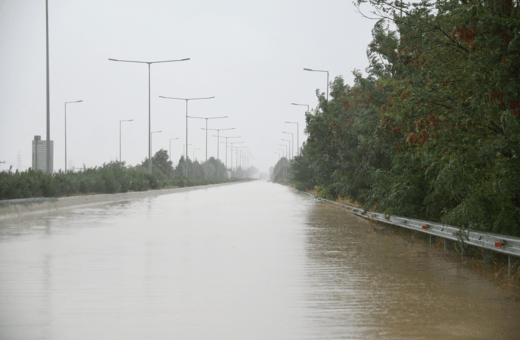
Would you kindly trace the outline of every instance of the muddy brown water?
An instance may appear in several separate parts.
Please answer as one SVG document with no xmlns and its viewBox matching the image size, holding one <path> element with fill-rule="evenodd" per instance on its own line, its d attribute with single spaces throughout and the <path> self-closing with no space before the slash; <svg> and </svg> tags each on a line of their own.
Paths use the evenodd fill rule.
<svg viewBox="0 0 520 340">
<path fill-rule="evenodd" d="M 43 215 L 0 222 L 0 339 L 520 339 L 520 300 L 508 290 L 474 274 L 451 256 L 440 251 L 433 252 L 405 241 L 399 237 L 373 232 L 374 225 L 362 219 L 279 185 L 259 181 L 64 211 L 53 215 Z"/>
</svg>

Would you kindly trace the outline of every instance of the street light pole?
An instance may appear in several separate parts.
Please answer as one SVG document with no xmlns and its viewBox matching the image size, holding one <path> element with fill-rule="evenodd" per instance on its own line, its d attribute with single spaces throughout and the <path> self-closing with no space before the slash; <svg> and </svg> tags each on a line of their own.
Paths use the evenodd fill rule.
<svg viewBox="0 0 520 340">
<path fill-rule="evenodd" d="M 67 104 L 74 103 L 79 103 L 83 101 L 81 100 L 77 100 L 79 101 L 75 101 L 65 102 L 64 107 L 65 105 L 65 122 L 64 120 L 65 126 L 65 163 L 64 172 L 66 175 L 67 171 L 67 125 L 66 118 L 67 110 L 66 112 Z"/>
<path fill-rule="evenodd" d="M 329 90 L 329 71 L 321 70 L 315 70 L 306 68 L 302 69 L 306 71 L 319 72 L 326 72 L 327 74 L 327 102 L 329 99 L 329 94 L 328 96 Z"/>
<path fill-rule="evenodd" d="M 46 0 L 46 140 L 46 168 L 48 174 L 52 174 L 51 167 L 51 161 L 50 140 L 50 90 L 49 67 L 49 36 L 48 13 L 48 0 Z"/>
<path fill-rule="evenodd" d="M 201 119 L 205 119 L 206 121 L 206 162 L 207 160 L 207 151 L 208 139 L 207 141 L 208 134 L 207 129 L 208 131 L 208 119 L 221 119 L 226 118 L 229 116 L 219 117 L 196 117 L 190 116 L 189 118 Z"/>
<path fill-rule="evenodd" d="M 236 144 L 240 144 L 245 142 L 235 142 L 231 143 L 228 144 L 231 144 L 231 167 L 229 168 L 233 169 L 233 145 Z"/>
<path fill-rule="evenodd" d="M 291 148 L 290 146 L 291 142 L 290 140 L 282 139 L 280 140 L 287 141 L 289 145 L 288 154 L 287 154 L 288 156 L 289 161 L 291 158 Z"/>
<path fill-rule="evenodd" d="M 308 104 L 303 104 L 291 103 L 291 105 L 303 106 L 307 106 L 307 112 L 311 113 L 310 112 L 310 109 Z"/>
<path fill-rule="evenodd" d="M 236 155 L 236 168 L 238 171 L 238 167 L 239 157 L 240 159 L 239 154 L 240 153 L 246 150 L 238 150 L 241 149 L 247 149 L 247 147 L 235 147 Z M 241 163 L 240 165 L 241 168 Z M 241 162 L 241 160 L 239 161 Z"/>
<path fill-rule="evenodd" d="M 287 121 L 284 123 L 297 124 L 297 150 L 298 152 L 297 151 L 298 156 L 300 155 L 299 140 L 299 123 L 297 122 L 287 122 Z"/>
<path fill-rule="evenodd" d="M 217 159 L 219 159 L 219 143 L 220 139 L 219 134 L 220 130 L 233 130 L 236 128 L 231 128 L 215 129 L 209 129 L 205 128 L 207 129 L 202 128 L 202 129 L 207 131 L 208 130 L 216 130 L 217 132 L 218 141 L 217 144 Z"/>
<path fill-rule="evenodd" d="M 149 141 L 149 156 L 148 171 L 150 175 L 152 173 L 151 148 L 151 64 L 160 63 L 174 62 L 185 61 L 190 60 L 190 58 L 186 58 L 178 60 L 155 61 L 153 62 L 139 61 L 121 60 L 111 58 L 107 59 L 110 61 L 135 63 L 148 64 L 148 75 L 149 99 L 149 127 L 148 131 L 149 133 L 148 139 Z"/>
<path fill-rule="evenodd" d="M 186 158 L 186 162 L 187 161 L 187 157 L 185 153 L 184 154 L 185 150 L 187 153 L 188 149 L 186 146 L 186 144 L 184 144 L 183 147 L 183 154 Z M 188 144 L 191 145 L 193 144 Z"/>
<path fill-rule="evenodd" d="M 226 138 L 226 143 L 225 141 L 226 147 L 226 169 L 227 167 L 227 158 L 228 160 L 227 153 L 227 147 L 228 149 L 227 143 L 228 145 L 227 139 L 230 138 L 239 138 L 242 136 L 225 137 L 227 136 L 217 136 L 213 135 L 213 137 L 222 138 Z"/>
<path fill-rule="evenodd" d="M 169 145 L 170 159 L 170 163 L 171 161 L 171 154 L 172 156 L 171 151 L 171 141 L 173 140 L 177 140 L 180 138 L 171 138 L 173 139 L 169 139 Z"/>
<path fill-rule="evenodd" d="M 154 133 L 160 133 L 163 131 L 154 131 L 149 135 L 152 135 Z M 152 149 L 152 145 L 151 143 L 152 139 L 150 139 L 150 149 Z M 149 161 L 150 164 L 152 160 L 152 159 L 150 156 Z"/>
<path fill-rule="evenodd" d="M 282 133 L 291 134 L 292 142 L 292 148 L 291 146 L 292 152 L 292 158 L 294 158 L 294 133 L 286 132 L 284 132 Z"/>
<path fill-rule="evenodd" d="M 194 159 L 193 163 L 195 160 L 195 152 L 196 150 L 200 150 L 200 148 L 195 148 L 191 151 L 193 151 L 193 161 Z"/>
<path fill-rule="evenodd" d="M 121 123 L 124 122 L 130 122 L 134 120 L 132 119 L 130 120 L 120 120 L 120 128 L 119 135 L 120 139 L 119 148 L 119 163 L 123 162 L 122 161 L 121 156 L 121 147 L 122 149 L 121 144 L 122 146 L 121 139 Z"/>
<path fill-rule="evenodd" d="M 212 96 L 214 97 L 191 98 L 181 98 L 173 97 L 159 96 L 160 98 L 167 99 L 181 100 L 185 100 L 186 104 L 186 154 L 186 160 L 189 156 L 187 148 L 188 142 L 188 117 L 189 119 L 188 112 L 188 101 L 191 100 L 199 100 L 212 99 L 216 97 Z M 187 161 L 185 164 L 185 174 L 187 178 L 188 176 Z"/>
</svg>

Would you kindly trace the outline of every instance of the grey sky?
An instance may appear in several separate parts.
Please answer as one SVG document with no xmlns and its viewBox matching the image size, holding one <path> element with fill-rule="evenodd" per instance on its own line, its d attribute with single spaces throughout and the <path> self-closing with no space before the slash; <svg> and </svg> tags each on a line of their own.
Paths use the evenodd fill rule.
<svg viewBox="0 0 520 340">
<path fill-rule="evenodd" d="M 189 102 L 189 114 L 195 116 L 230 116 L 226 119 L 210 121 L 210 128 L 237 128 L 221 135 L 238 136 L 257 158 L 250 163 L 265 171 L 276 162 L 278 156 L 273 153 L 286 135 L 281 131 L 297 131 L 295 126 L 284 121 L 300 122 L 300 144 L 304 139 L 304 106 L 292 106 L 291 102 L 311 104 L 311 109 L 317 105 L 315 89 L 325 92 L 326 73 L 304 72 L 303 67 L 330 71 L 330 79 L 342 74 L 347 83 L 352 83 L 352 69 L 363 69 L 368 65 L 365 50 L 370 41 L 373 22 L 357 14 L 351 1 L 266 0 L 262 1 L 130 0 L 49 0 L 50 42 L 51 138 L 55 142 L 54 169 L 64 169 L 64 102 L 81 100 L 85 102 L 67 105 L 67 149 L 71 165 L 92 167 L 119 158 L 119 120 L 134 119 L 131 123 L 123 123 L 123 160 L 132 165 L 139 163 L 148 155 L 148 65 L 110 62 L 108 58 L 148 61 L 191 58 L 191 61 L 151 65 L 152 130 L 163 130 L 153 136 L 153 152 L 168 148 L 169 138 L 180 138 L 172 143 L 173 161 L 177 164 L 185 138 L 185 102 L 162 99 L 158 95 L 177 97 L 217 97 L 210 100 Z M 34 135 L 45 137 L 45 0 L 0 0 L 0 162 L 0 171 L 12 165 L 16 170 L 20 154 L 22 171 L 31 166 L 31 141 Z M 189 123 L 189 143 L 199 149 L 195 155 L 200 161 L 205 159 L 205 120 L 191 119 Z M 208 141 L 208 156 L 216 156 L 216 138 L 210 137 Z M 226 149 L 222 145 L 220 153 L 222 159 Z"/>
</svg>

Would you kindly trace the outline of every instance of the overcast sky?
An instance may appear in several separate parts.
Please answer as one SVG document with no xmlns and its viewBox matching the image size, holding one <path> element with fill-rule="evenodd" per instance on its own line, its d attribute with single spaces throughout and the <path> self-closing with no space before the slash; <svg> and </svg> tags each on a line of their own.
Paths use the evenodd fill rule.
<svg viewBox="0 0 520 340">
<path fill-rule="evenodd" d="M 296 126 L 285 121 L 299 122 L 300 145 L 304 139 L 305 106 L 291 106 L 291 102 L 308 104 L 313 108 L 317 106 L 316 89 L 326 92 L 326 73 L 302 71 L 306 68 L 330 71 L 330 80 L 342 75 L 347 83 L 352 84 L 352 69 L 364 70 L 368 65 L 366 51 L 374 22 L 362 17 L 349 0 L 265 0 L 261 1 L 231 0 L 209 1 L 188 0 L 49 0 L 51 136 L 55 146 L 54 169 L 64 169 L 64 102 L 83 99 L 83 103 L 67 104 L 67 146 L 70 165 L 92 167 L 119 158 L 119 120 L 130 119 L 134 122 L 122 123 L 122 159 L 132 165 L 142 162 L 148 155 L 148 65 L 112 62 L 108 58 L 149 61 L 191 58 L 190 61 L 151 65 L 151 96 L 152 130 L 163 130 L 153 137 L 153 152 L 169 148 L 169 138 L 180 138 L 172 142 L 172 160 L 177 164 L 186 138 L 185 101 L 159 99 L 159 95 L 184 98 L 216 96 L 215 99 L 189 102 L 189 115 L 206 117 L 229 116 L 228 119 L 209 120 L 209 128 L 236 128 L 232 131 L 221 131 L 222 136 L 238 136 L 256 157 L 251 163 L 265 172 L 276 163 L 278 155 L 274 153 L 283 139 L 292 138 L 281 131 L 293 132 L 296 146 Z M 31 141 L 35 135 L 46 136 L 45 0 L 0 0 L 0 162 L 0 170 L 31 168 Z M 205 160 L 205 120 L 189 119 L 190 158 L 196 147 L 196 159 Z M 217 156 L 217 139 L 210 132 L 208 140 L 208 157 Z M 219 157 L 224 160 L 226 148 L 222 145 Z"/>
</svg>

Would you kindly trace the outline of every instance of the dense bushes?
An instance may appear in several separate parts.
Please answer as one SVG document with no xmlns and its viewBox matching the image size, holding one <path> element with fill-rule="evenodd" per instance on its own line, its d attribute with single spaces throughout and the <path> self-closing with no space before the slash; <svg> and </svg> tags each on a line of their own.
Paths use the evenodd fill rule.
<svg viewBox="0 0 520 340">
<path fill-rule="evenodd" d="M 124 165 L 117 162 L 112 162 L 99 167 L 88 169 L 80 173 L 58 173 L 53 176 L 37 171 L 29 170 L 25 172 L 0 172 L 0 199 L 11 199 L 35 197 L 51 197 L 68 196 L 74 194 L 103 193 L 115 193 L 133 191 L 142 191 L 159 188 L 159 182 L 155 176 L 132 169 L 125 168 Z"/>
<path fill-rule="evenodd" d="M 125 163 L 113 162 L 107 163 L 100 167 L 90 168 L 78 173 L 70 172 L 66 174 L 61 172 L 51 175 L 38 171 L 29 170 L 24 172 L 0 172 L 0 199 L 13 199 L 37 197 L 57 197 L 92 193 L 103 194 L 122 193 L 130 191 L 143 191 L 154 189 L 177 187 L 185 187 L 223 183 L 241 180 L 237 178 L 227 179 L 226 170 L 221 161 L 212 158 L 201 165 L 197 162 L 193 163 L 199 167 L 200 173 L 192 170 L 192 174 L 198 174 L 198 178 L 175 177 L 169 178 L 164 173 L 171 175 L 181 172 L 183 163 L 178 167 L 179 171 L 175 172 L 171 166 L 171 162 L 162 167 L 156 166 L 158 176 L 149 174 L 147 170 L 147 163 L 134 167 L 126 167 Z M 204 178 L 203 166 L 207 167 L 212 174 L 220 176 L 219 178 Z M 158 152 L 154 158 L 158 162 L 155 164 L 160 166 L 159 157 L 164 158 L 164 152 Z"/>
<path fill-rule="evenodd" d="M 339 76 L 331 85 L 331 101 L 319 94 L 319 105 L 312 115 L 308 113 L 306 130 L 309 136 L 300 156 L 292 162 L 293 180 L 298 188 L 320 187 L 321 194 L 331 197 L 344 196 L 385 213 L 443 222 L 463 227 L 520 236 L 520 13 L 517 2 L 503 1 L 442 1 L 407 3 L 382 0 L 357 0 L 358 5 L 368 2 L 386 16 L 374 25 L 373 40 L 367 48 L 370 63 L 366 77 L 356 70 L 354 85 L 345 85 Z M 395 32 L 388 27 L 391 20 Z"/>
</svg>

